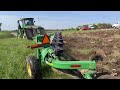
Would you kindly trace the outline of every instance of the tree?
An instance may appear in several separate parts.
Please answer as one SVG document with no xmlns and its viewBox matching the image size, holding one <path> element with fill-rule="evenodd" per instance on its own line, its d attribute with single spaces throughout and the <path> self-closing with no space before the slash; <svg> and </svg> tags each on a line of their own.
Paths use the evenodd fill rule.
<svg viewBox="0 0 120 90">
<path fill-rule="evenodd" d="M 112 24 L 108 23 L 101 23 L 95 24 L 95 23 L 90 27 L 94 27 L 94 29 L 107 29 L 112 27 Z M 78 31 L 78 27 L 80 29 L 82 27 L 88 27 L 87 23 L 86 25 L 79 26 L 76 28 Z"/>
<path fill-rule="evenodd" d="M 108 23 L 108 28 L 112 28 L 112 24 Z"/>
<path fill-rule="evenodd" d="M 112 27 L 112 25 L 111 24 L 103 23 L 98 23 L 97 28 L 100 29 L 107 29 Z"/>
</svg>

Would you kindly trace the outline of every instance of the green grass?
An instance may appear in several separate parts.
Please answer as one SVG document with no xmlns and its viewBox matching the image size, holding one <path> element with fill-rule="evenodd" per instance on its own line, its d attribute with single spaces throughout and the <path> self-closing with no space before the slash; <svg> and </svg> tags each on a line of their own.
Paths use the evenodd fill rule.
<svg viewBox="0 0 120 90">
<path fill-rule="evenodd" d="M 42 65 L 42 70 L 43 68 L 42 75 L 44 76 L 43 79 L 73 79 L 73 78 L 64 74 L 59 74 L 53 71 L 51 67 L 47 65 L 43 64 Z"/>
<path fill-rule="evenodd" d="M 11 31 L 1 31 L 0 34 L 0 39 L 11 38 L 15 36 L 11 34 L 10 35 Z"/>
<path fill-rule="evenodd" d="M 27 72 L 26 65 L 26 56 L 31 55 L 29 54 L 34 54 L 34 50 L 33 50 L 26 48 L 26 45 L 30 45 L 34 43 L 35 42 L 30 41 L 26 39 L 19 39 L 10 34 L 12 32 L 5 31 L 6 32 L 1 31 L 3 32 L 0 32 L 0 79 L 29 79 Z M 42 71 L 44 80 L 45 79 L 50 79 L 59 78 L 63 79 L 68 78 L 72 78 L 65 75 L 60 75 L 52 71 L 50 67 L 46 65 L 42 65 Z"/>
<path fill-rule="evenodd" d="M 30 41 L 18 39 L 16 38 L 10 38 L 8 39 L 1 39 L 0 42 L 1 46 L 0 44 L 0 78 L 6 78 L 10 79 L 15 78 L 19 79 L 20 78 L 29 78 L 27 77 L 26 68 L 26 64 L 25 59 L 27 55 L 32 54 L 35 52 L 29 49 L 25 48 L 26 45 L 31 43 Z"/>
</svg>

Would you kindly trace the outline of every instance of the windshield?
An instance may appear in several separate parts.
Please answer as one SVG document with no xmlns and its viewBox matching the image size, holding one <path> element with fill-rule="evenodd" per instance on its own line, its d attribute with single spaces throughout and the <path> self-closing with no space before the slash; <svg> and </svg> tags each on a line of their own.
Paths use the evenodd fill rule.
<svg viewBox="0 0 120 90">
<path fill-rule="evenodd" d="M 34 25 L 33 20 L 34 19 L 28 19 L 30 20 L 25 20 L 25 25 Z"/>
</svg>

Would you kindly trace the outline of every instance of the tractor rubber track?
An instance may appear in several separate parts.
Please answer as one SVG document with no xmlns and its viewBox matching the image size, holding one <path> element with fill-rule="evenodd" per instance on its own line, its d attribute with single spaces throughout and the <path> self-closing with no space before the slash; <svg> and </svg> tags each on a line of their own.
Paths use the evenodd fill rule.
<svg viewBox="0 0 120 90">
<path fill-rule="evenodd" d="M 52 42 L 51 44 L 51 48 L 54 50 L 56 55 L 60 55 L 63 51 L 63 43 L 64 45 L 63 40 L 61 33 L 62 32 L 56 32 Z"/>
</svg>

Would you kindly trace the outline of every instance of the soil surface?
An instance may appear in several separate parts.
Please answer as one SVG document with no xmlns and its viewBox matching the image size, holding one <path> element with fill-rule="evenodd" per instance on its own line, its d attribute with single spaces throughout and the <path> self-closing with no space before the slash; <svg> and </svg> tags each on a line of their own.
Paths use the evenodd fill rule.
<svg viewBox="0 0 120 90">
<path fill-rule="evenodd" d="M 110 30 L 106 31 L 92 32 L 91 32 L 79 33 L 73 33 L 71 37 L 71 35 L 67 35 L 63 36 L 63 38 L 66 43 L 64 44 L 65 54 L 66 52 L 66 57 L 69 56 L 68 60 L 83 60 L 96 59 L 97 65 L 97 69 L 95 70 L 99 73 L 101 73 L 107 75 L 111 75 L 111 77 L 116 76 L 114 77 L 120 78 L 120 30 Z M 98 56 L 100 57 L 95 57 Z"/>
</svg>

